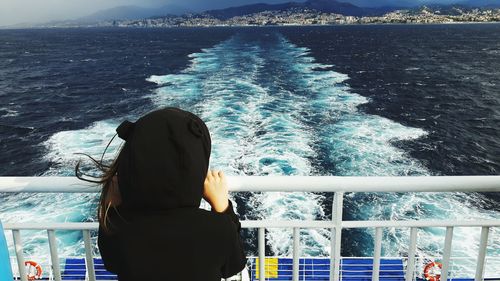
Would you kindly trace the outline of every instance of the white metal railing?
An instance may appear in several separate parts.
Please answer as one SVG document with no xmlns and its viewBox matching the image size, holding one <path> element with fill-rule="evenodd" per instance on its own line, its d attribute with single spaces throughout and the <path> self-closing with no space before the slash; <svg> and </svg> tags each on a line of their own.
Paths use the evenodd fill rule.
<svg viewBox="0 0 500 281">
<path fill-rule="evenodd" d="M 273 221 L 265 220 L 241 222 L 243 228 L 257 228 L 258 234 L 259 280 L 265 280 L 265 228 L 293 228 L 293 280 L 298 281 L 299 276 L 300 236 L 300 228 L 324 228 L 332 230 L 331 241 L 330 280 L 340 281 L 341 238 L 342 228 L 375 228 L 374 250 L 372 280 L 379 280 L 382 233 L 383 228 L 410 228 L 410 241 L 406 274 L 406 281 L 414 280 L 417 229 L 425 227 L 445 227 L 446 231 L 441 280 L 447 280 L 451 254 L 453 231 L 454 227 L 481 227 L 480 245 L 476 267 L 475 280 L 483 280 L 485 260 L 490 227 L 500 227 L 500 219 L 458 221 L 460 220 L 421 220 L 399 221 L 342 221 L 343 197 L 345 192 L 500 192 L 500 176 L 456 176 L 428 177 L 344 177 L 328 176 L 318 177 L 296 176 L 238 176 L 228 177 L 229 189 L 234 192 L 243 191 L 253 192 L 260 191 L 271 192 L 275 191 L 288 192 L 335 192 L 332 208 L 332 221 Z M 23 252 L 20 230 L 47 230 L 49 245 L 55 280 L 61 280 L 61 276 L 54 231 L 59 230 L 78 230 L 83 232 L 88 280 L 95 281 L 95 273 L 91 248 L 90 231 L 98 228 L 98 223 L 4 223 L 5 229 L 12 230 L 19 271 L 22 280 L 26 281 Z M 0 177 L 0 192 L 53 192 L 57 193 L 98 192 L 100 187 L 69 177 Z"/>
</svg>

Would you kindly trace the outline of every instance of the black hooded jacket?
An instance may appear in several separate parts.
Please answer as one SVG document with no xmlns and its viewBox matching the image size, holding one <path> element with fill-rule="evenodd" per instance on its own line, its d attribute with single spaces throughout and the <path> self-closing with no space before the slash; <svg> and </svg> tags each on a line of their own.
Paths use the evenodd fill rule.
<svg viewBox="0 0 500 281">
<path fill-rule="evenodd" d="M 142 280 L 155 281 L 215 281 L 232 276 L 241 271 L 247 263 L 240 234 L 241 225 L 230 201 L 227 209 L 222 213 L 204 210 L 199 207 L 203 192 L 203 183 L 207 173 L 211 146 L 210 136 L 207 128 L 203 121 L 193 114 L 176 108 L 166 108 L 149 113 L 134 123 L 125 121 L 117 129 L 118 135 L 126 141 L 118 157 L 118 184 L 123 202 L 116 208 L 108 208 L 109 230 L 105 231 L 102 224 L 99 229 L 98 245 L 106 270 L 117 274 L 120 281 L 138 281 Z"/>
</svg>

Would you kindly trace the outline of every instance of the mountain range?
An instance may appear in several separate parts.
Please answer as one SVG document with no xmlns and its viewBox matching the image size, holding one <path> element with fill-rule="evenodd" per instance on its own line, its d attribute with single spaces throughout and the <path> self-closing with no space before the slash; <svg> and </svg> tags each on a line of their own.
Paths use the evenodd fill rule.
<svg viewBox="0 0 500 281">
<path fill-rule="evenodd" d="M 211 16 L 221 20 L 225 20 L 236 16 L 240 16 L 267 11 L 281 11 L 295 8 L 304 9 L 313 9 L 320 12 L 341 14 L 348 16 L 378 16 L 395 10 L 412 8 L 417 10 L 419 6 L 409 7 L 408 5 L 375 7 L 361 7 L 350 3 L 333 0 L 308 0 L 304 2 L 289 2 L 277 4 L 272 4 L 260 3 L 207 11 L 200 13 Z M 181 6 L 169 5 L 156 8 L 147 8 L 135 6 L 122 6 L 100 11 L 91 15 L 79 19 L 76 21 L 85 22 L 112 20 L 123 20 L 140 19 L 173 15 L 181 15 L 194 12 Z M 451 10 L 451 8 L 458 5 L 465 8 L 477 7 L 490 8 L 500 8 L 500 1 L 488 0 L 464 0 L 452 5 L 434 4 L 427 5 L 436 9 Z"/>
<path fill-rule="evenodd" d="M 304 2 L 290 2 L 278 4 L 268 4 L 260 3 L 222 9 L 206 11 L 205 13 L 219 19 L 224 20 L 232 17 L 246 15 L 266 11 L 277 11 L 286 10 L 294 8 L 302 8 L 313 9 L 321 12 L 342 14 L 348 16 L 369 16 L 381 15 L 394 10 L 402 8 L 403 7 L 385 7 L 369 8 L 361 7 L 345 2 L 341 2 L 334 0 L 308 0 Z"/>
<path fill-rule="evenodd" d="M 333 0 L 308 0 L 304 2 L 289 2 L 277 4 L 272 4 L 260 3 L 207 11 L 201 12 L 197 12 L 178 5 L 167 5 L 155 8 L 150 8 L 135 6 L 120 6 L 113 8 L 99 11 L 90 15 L 73 20 L 58 21 L 54 21 L 42 24 L 19 24 L 11 27 L 24 28 L 36 26 L 65 26 L 94 25 L 100 22 L 127 20 L 134 20 L 178 16 L 208 16 L 216 18 L 220 20 L 226 20 L 233 17 L 253 14 L 265 11 L 286 11 L 294 8 L 299 10 L 312 9 L 319 12 L 341 14 L 345 16 L 354 16 L 358 17 L 369 16 L 380 16 L 396 10 L 408 9 L 413 13 L 417 13 L 423 9 L 440 10 L 442 15 L 448 13 L 453 14 L 457 7 L 466 10 L 474 7 L 485 8 L 500 8 L 500 0 L 464 0 L 453 5 L 433 4 L 425 6 L 416 6 L 412 7 L 404 6 L 362 7 L 350 3 Z"/>
<path fill-rule="evenodd" d="M 187 14 L 193 12 L 189 9 L 185 8 L 181 6 L 173 5 L 167 5 L 155 8 L 151 8 L 136 6 L 120 6 L 108 9 L 102 10 L 87 16 L 77 19 L 77 21 L 84 22 L 91 22 L 109 20 L 127 20 L 140 19 L 152 17 L 156 16 L 177 15 Z"/>
<path fill-rule="evenodd" d="M 285 10 L 293 8 L 303 8 L 314 9 L 321 12 L 334 13 L 353 16 L 380 15 L 402 7 L 386 6 L 388 7 L 366 8 L 357 6 L 350 3 L 333 0 L 308 0 L 304 2 L 289 2 L 277 4 L 273 4 L 259 3 L 214 10 L 209 10 L 202 13 L 223 20 L 236 16 L 246 15 L 266 11 L 274 11 Z M 81 18 L 76 21 L 84 22 L 110 20 L 126 20 L 139 19 L 172 15 L 180 15 L 194 12 L 181 6 L 167 5 L 157 8 L 147 8 L 136 6 L 121 6 L 96 12 L 96 13 Z"/>
<path fill-rule="evenodd" d="M 280 11 L 295 8 L 302 8 L 313 9 L 320 12 L 341 14 L 347 16 L 379 16 L 396 10 L 407 9 L 418 11 L 424 6 L 400 6 L 364 7 L 360 7 L 353 4 L 334 0 L 308 0 L 304 2 L 290 2 L 279 4 L 265 4 L 261 3 L 215 10 L 206 11 L 205 13 L 222 20 L 237 16 L 241 16 L 266 11 Z M 496 3 L 490 0 L 468 0 L 450 4 L 431 4 L 426 6 L 436 9 L 440 9 L 444 11 L 451 10 L 456 7 L 460 7 L 465 9 L 478 8 L 500 8 L 500 3 Z"/>
</svg>

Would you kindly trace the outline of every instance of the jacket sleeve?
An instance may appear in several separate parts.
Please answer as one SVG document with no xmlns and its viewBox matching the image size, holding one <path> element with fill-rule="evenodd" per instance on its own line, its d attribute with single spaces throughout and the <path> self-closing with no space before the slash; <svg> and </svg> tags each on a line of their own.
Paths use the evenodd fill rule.
<svg viewBox="0 0 500 281">
<path fill-rule="evenodd" d="M 120 252 L 120 248 L 118 242 L 118 234 L 114 228 L 111 233 L 106 232 L 100 224 L 98 232 L 98 247 L 105 267 L 107 271 L 117 274 L 119 273 L 120 263 L 119 257 L 121 256 Z"/>
<path fill-rule="evenodd" d="M 243 241 L 240 234 L 241 228 L 241 224 L 237 216 L 234 212 L 232 203 L 229 199 L 229 206 L 223 213 L 227 215 L 228 221 L 230 225 L 231 233 L 229 241 L 229 250 L 226 256 L 225 264 L 221 267 L 221 273 L 223 278 L 227 278 L 232 276 L 242 271 L 247 263 L 246 255 L 244 251 Z"/>
</svg>

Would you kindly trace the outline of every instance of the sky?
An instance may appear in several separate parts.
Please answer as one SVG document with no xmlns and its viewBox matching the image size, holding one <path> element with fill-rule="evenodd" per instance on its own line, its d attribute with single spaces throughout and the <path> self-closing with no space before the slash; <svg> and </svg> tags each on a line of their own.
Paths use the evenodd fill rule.
<svg viewBox="0 0 500 281">
<path fill-rule="evenodd" d="M 74 19 L 88 15 L 103 9 L 126 5 L 147 6 L 153 7 L 171 4 L 188 8 L 195 11 L 228 7 L 261 2 L 270 3 L 288 2 L 294 0 L 0 0 L 0 26 L 22 23 L 37 23 L 57 20 Z M 344 2 L 350 2 L 357 5 L 362 6 L 401 5 L 402 1 L 419 5 L 431 0 L 340 0 Z M 432 2 L 448 3 L 457 0 L 432 0 Z M 490 0 L 496 2 L 500 0 Z"/>
</svg>

